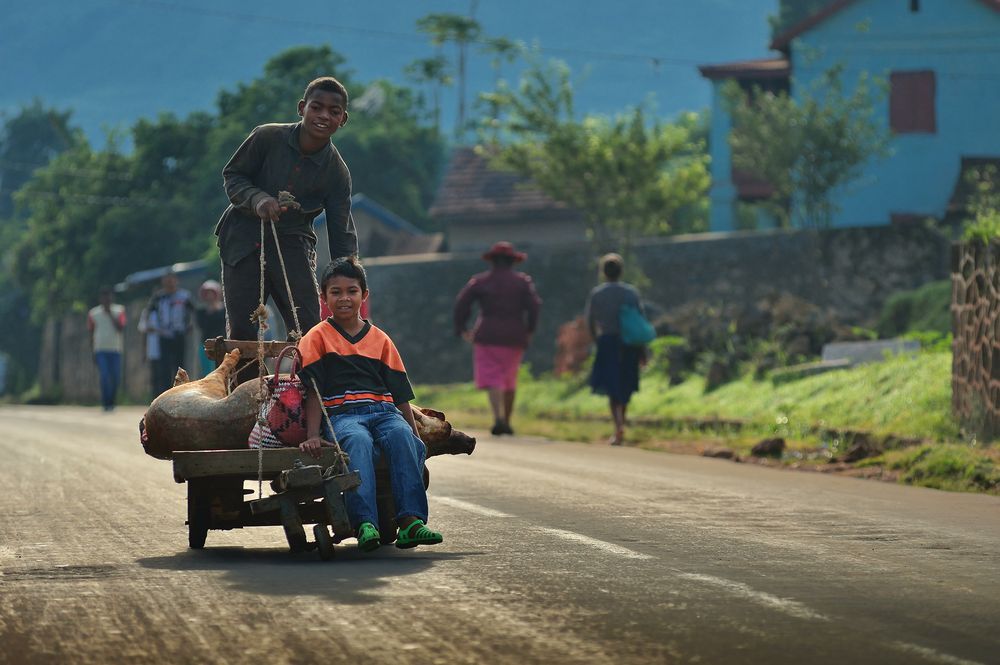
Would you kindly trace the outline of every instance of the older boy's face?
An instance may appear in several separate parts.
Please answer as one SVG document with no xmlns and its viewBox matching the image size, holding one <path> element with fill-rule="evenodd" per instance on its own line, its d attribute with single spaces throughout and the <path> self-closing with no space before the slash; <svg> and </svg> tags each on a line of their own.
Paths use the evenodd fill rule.
<svg viewBox="0 0 1000 665">
<path fill-rule="evenodd" d="M 327 305 L 333 314 L 333 319 L 339 323 L 352 321 L 358 319 L 361 305 L 368 296 L 368 290 L 362 291 L 359 280 L 338 275 L 330 279 L 327 283 L 324 290 L 324 298 Z"/>
<path fill-rule="evenodd" d="M 345 99 L 339 93 L 323 90 L 315 90 L 310 95 L 308 99 L 300 101 L 298 107 L 299 113 L 302 117 L 302 123 L 303 131 L 316 141 L 327 141 L 342 126 L 347 122 L 348 116 Z"/>
</svg>

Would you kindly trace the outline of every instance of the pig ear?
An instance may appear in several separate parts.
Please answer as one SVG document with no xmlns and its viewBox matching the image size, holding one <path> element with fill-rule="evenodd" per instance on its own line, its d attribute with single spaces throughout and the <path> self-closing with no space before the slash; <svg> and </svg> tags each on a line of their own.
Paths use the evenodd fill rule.
<svg viewBox="0 0 1000 665">
<path fill-rule="evenodd" d="M 445 414 L 439 411 L 428 409 L 423 409 L 424 414 L 442 421 L 446 420 Z"/>
</svg>

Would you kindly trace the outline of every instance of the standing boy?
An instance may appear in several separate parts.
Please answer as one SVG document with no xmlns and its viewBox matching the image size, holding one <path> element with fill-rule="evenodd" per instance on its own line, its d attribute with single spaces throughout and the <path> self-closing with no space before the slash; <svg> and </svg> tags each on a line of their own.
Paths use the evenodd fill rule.
<svg viewBox="0 0 1000 665">
<path fill-rule="evenodd" d="M 105 411 L 113 411 L 121 374 L 121 358 L 123 347 L 123 332 L 126 322 L 125 308 L 121 305 L 113 302 L 113 291 L 108 287 L 102 287 L 99 292 L 99 304 L 89 310 L 87 322 L 95 361 L 98 368 L 102 406 Z"/>
<path fill-rule="evenodd" d="M 324 407 L 331 419 L 336 440 L 361 476 L 361 487 L 345 493 L 346 505 L 361 551 L 372 551 L 380 546 L 375 481 L 375 464 L 384 455 L 387 461 L 396 509 L 395 519 L 399 530 L 395 546 L 402 548 L 441 543 L 442 535 L 426 527 L 428 508 L 423 476 L 426 447 L 419 438 L 409 402 L 413 393 L 398 351 L 387 334 L 359 316 L 361 306 L 368 296 L 365 270 L 354 256 L 332 261 L 325 270 L 321 281 L 324 300 L 334 315 L 309 330 L 299 343 L 303 367 L 299 373 L 307 390 L 306 414 L 308 439 L 299 448 L 315 456 L 325 443 L 321 437 Z"/>
<path fill-rule="evenodd" d="M 265 262 L 264 301 L 272 296 L 289 331 L 296 330 L 295 322 L 271 227 L 273 223 L 302 332 L 309 329 L 320 321 L 313 220 L 322 209 L 326 211 L 328 241 L 332 258 L 357 254 L 357 235 L 351 213 L 351 177 L 346 164 L 330 140 L 333 134 L 348 122 L 348 94 L 342 83 L 331 77 L 321 77 L 310 82 L 297 106 L 301 121 L 289 124 L 264 124 L 254 129 L 223 169 L 225 189 L 231 204 L 224 212 L 216 228 L 222 264 L 223 290 L 229 338 L 247 340 L 256 339 L 256 325 L 250 319 L 260 303 L 261 223 L 265 224 L 263 246 Z M 295 199 L 278 202 L 279 192 L 288 192 Z"/>
</svg>

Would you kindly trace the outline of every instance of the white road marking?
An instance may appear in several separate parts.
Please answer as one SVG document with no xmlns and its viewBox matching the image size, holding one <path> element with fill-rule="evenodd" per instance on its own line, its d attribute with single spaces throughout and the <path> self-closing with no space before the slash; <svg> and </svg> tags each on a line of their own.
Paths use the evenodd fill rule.
<svg viewBox="0 0 1000 665">
<path fill-rule="evenodd" d="M 772 608 L 797 618 L 815 620 L 829 620 L 823 615 L 816 612 L 799 602 L 778 597 L 764 592 L 758 591 L 747 585 L 742 583 L 707 575 L 691 573 L 680 573 L 680 577 L 709 584 L 726 590 L 736 595 L 761 605 Z"/>
<path fill-rule="evenodd" d="M 650 559 L 655 558 L 606 541 L 593 538 L 577 533 L 554 528 L 536 527 L 535 530 L 562 538 L 570 541 L 587 545 L 608 553 L 631 559 Z M 506 513 L 472 503 L 449 497 L 435 496 L 430 499 L 452 507 L 488 517 L 508 518 L 513 516 Z"/>
<path fill-rule="evenodd" d="M 898 641 L 891 643 L 891 646 L 905 652 L 918 655 L 928 660 L 946 665 L 982 665 L 981 663 L 964 659 L 939 652 L 929 648 L 918 645 Z"/>
<path fill-rule="evenodd" d="M 476 504 L 448 497 L 437 496 L 429 497 L 432 501 L 439 502 L 449 506 L 487 517 L 504 518 L 512 517 L 511 515 Z"/>
<path fill-rule="evenodd" d="M 551 528 L 539 527 L 538 530 L 571 541 L 591 546 L 602 551 L 631 559 L 654 559 L 651 555 L 643 554 L 621 546 L 574 532 Z"/>
</svg>

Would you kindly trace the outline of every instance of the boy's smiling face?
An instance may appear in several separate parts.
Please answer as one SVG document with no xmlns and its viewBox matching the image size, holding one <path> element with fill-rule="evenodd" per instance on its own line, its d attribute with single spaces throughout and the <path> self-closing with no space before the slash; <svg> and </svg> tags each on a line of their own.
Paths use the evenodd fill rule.
<svg viewBox="0 0 1000 665">
<path fill-rule="evenodd" d="M 328 307 L 333 314 L 333 319 L 340 325 L 350 324 L 360 320 L 359 312 L 362 304 L 368 297 L 368 290 L 362 290 L 358 279 L 339 275 L 335 275 L 325 283 L 323 296 Z"/>
<path fill-rule="evenodd" d="M 344 98 L 338 93 L 326 90 L 317 89 L 310 94 L 308 99 L 302 100 L 298 103 L 299 114 L 302 118 L 302 130 L 312 142 L 320 143 L 328 141 L 333 134 L 348 121 L 348 115 Z"/>
</svg>

